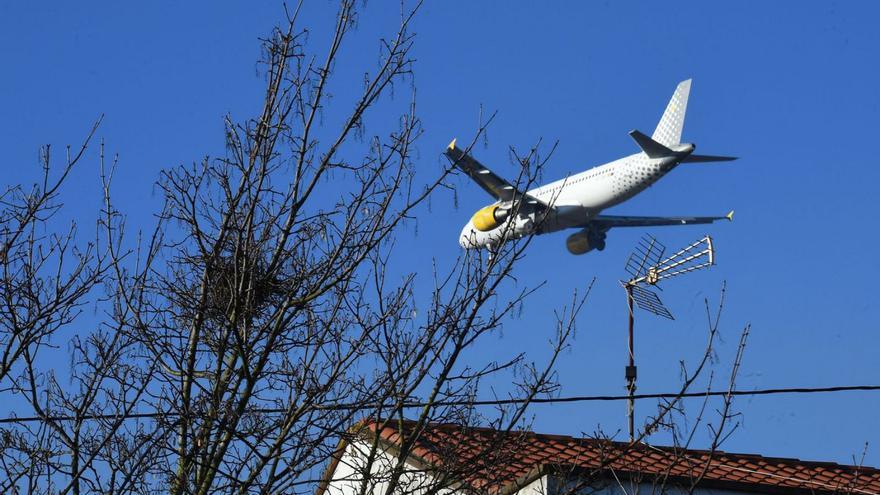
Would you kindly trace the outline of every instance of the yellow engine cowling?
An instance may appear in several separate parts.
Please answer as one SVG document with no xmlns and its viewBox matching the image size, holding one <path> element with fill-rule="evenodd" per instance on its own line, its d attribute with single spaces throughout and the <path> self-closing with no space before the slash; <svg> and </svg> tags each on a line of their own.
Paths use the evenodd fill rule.
<svg viewBox="0 0 880 495">
<path fill-rule="evenodd" d="M 492 230 L 496 228 L 508 218 L 508 210 L 499 208 L 499 205 L 492 205 L 476 211 L 471 220 L 475 228 L 480 231 L 485 232 Z"/>
<path fill-rule="evenodd" d="M 602 251 L 605 247 L 606 234 L 604 230 L 598 230 L 587 228 L 573 234 L 566 239 L 566 246 L 569 252 L 576 255 L 584 254 L 595 249 Z"/>
<path fill-rule="evenodd" d="M 589 234 L 585 231 L 581 231 L 571 235 L 566 240 L 566 247 L 571 254 L 579 255 L 584 254 L 590 251 L 595 247 L 591 245 Z"/>
</svg>

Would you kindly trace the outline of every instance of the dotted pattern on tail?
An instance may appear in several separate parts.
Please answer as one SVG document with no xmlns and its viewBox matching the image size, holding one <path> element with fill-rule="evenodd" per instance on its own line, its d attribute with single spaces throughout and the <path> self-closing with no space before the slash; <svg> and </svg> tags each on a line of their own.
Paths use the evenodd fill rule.
<svg viewBox="0 0 880 495">
<path fill-rule="evenodd" d="M 680 83 L 677 87 L 657 127 L 652 136 L 652 139 L 666 146 L 672 146 L 680 143 L 683 126 L 691 84 L 691 80 L 689 79 Z"/>
</svg>

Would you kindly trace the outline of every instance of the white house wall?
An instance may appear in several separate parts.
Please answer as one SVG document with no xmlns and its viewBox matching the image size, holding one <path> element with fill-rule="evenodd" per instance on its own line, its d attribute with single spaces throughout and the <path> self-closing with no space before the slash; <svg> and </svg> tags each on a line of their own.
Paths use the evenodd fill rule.
<svg viewBox="0 0 880 495">
<path fill-rule="evenodd" d="M 548 484 L 548 476 L 543 476 L 533 481 L 516 492 L 516 495 L 549 495 Z"/>
<path fill-rule="evenodd" d="M 389 486 L 389 475 L 393 470 L 398 458 L 392 453 L 379 447 L 369 468 L 370 473 L 364 490 L 364 475 L 367 471 L 371 444 L 361 441 L 356 441 L 348 444 L 336 467 L 326 490 L 326 495 L 360 495 L 363 489 L 363 495 L 385 495 Z M 427 492 L 436 485 L 432 477 L 422 468 L 414 463 L 407 462 L 403 473 L 400 478 L 399 485 L 394 493 L 398 495 L 419 495 Z M 436 491 L 437 495 L 449 495 L 455 493 L 455 490 L 446 488 Z"/>
</svg>

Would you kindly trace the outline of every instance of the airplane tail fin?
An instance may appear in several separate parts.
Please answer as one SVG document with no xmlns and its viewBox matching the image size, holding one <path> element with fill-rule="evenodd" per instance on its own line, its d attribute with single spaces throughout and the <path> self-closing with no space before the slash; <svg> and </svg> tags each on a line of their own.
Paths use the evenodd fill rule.
<svg viewBox="0 0 880 495">
<path fill-rule="evenodd" d="M 682 131 L 691 84 L 691 80 L 689 79 L 678 84 L 676 89 L 666 108 L 664 113 L 655 130 L 652 136 L 653 140 L 667 147 L 680 144 Z"/>
</svg>

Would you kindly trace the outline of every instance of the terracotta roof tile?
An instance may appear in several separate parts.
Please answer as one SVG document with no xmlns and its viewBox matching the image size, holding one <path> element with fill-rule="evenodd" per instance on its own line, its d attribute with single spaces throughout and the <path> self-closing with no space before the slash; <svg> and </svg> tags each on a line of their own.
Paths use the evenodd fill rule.
<svg viewBox="0 0 880 495">
<path fill-rule="evenodd" d="M 464 428 L 453 425 L 437 424 L 429 426 L 421 435 L 413 453 L 425 461 L 442 467 L 447 462 L 480 462 L 487 453 L 494 459 L 493 465 L 470 470 L 467 481 L 473 487 L 494 486 L 501 490 L 540 468 L 549 466 L 564 472 L 600 471 L 642 476 L 644 480 L 670 475 L 685 480 L 696 479 L 705 469 L 704 484 L 716 483 L 737 485 L 748 484 L 750 489 L 769 487 L 808 492 L 845 492 L 864 495 L 880 495 L 880 472 L 876 468 L 841 465 L 825 462 L 813 462 L 784 458 L 766 458 L 758 455 L 678 449 L 640 444 L 631 447 L 626 443 L 523 432 L 502 433 L 486 428 Z M 392 444 L 400 442 L 400 432 L 389 426 L 378 431 L 381 437 Z M 405 430 L 412 430 L 415 424 L 405 423 Z M 408 438 L 414 431 L 403 431 Z M 372 432 L 379 428 L 374 424 Z"/>
</svg>

